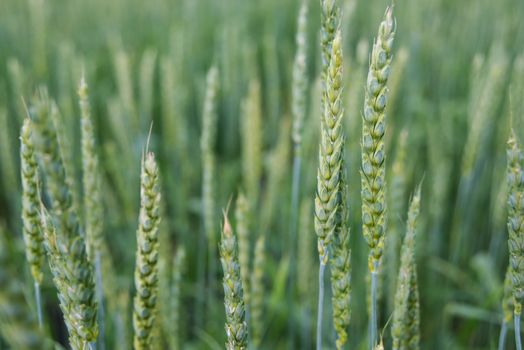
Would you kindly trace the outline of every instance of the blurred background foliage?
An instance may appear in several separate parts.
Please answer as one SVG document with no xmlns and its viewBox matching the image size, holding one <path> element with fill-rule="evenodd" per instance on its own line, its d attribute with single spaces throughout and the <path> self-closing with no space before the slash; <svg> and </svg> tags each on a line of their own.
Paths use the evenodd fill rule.
<svg viewBox="0 0 524 350">
<path fill-rule="evenodd" d="M 308 339 L 316 309 L 316 252 L 311 210 L 304 210 L 298 242 L 309 241 L 310 263 L 299 261 L 297 275 L 306 292 L 295 294 L 292 314 L 286 298 L 286 279 L 289 263 L 289 230 L 292 151 L 279 157 L 286 148 L 290 150 L 291 79 L 299 1 L 287 0 L 246 1 L 240 0 L 91 0 L 1 0 L 0 9 L 0 222 L 13 246 L 6 266 L 25 266 L 15 278 L 27 285 L 27 307 L 32 308 L 31 283 L 21 248 L 20 192 L 18 138 L 26 103 L 39 85 L 46 85 L 59 106 L 63 139 L 77 198 L 82 198 L 79 114 L 76 91 L 82 71 L 88 83 L 103 174 L 105 219 L 104 231 L 114 262 L 115 282 L 123 292 L 114 299 L 124 304 L 132 292 L 138 206 L 140 157 L 152 122 L 151 148 L 159 155 L 165 212 L 161 234 L 166 255 L 171 256 L 178 245 L 187 248 L 187 262 L 182 287 L 181 319 L 184 348 L 222 348 L 225 338 L 220 269 L 207 286 L 211 293 L 203 308 L 195 296 L 199 281 L 198 270 L 207 265 L 202 226 L 200 133 L 206 71 L 215 63 L 219 70 L 218 123 L 216 146 L 216 233 L 218 238 L 221 211 L 242 187 L 241 118 L 246 118 L 241 107 L 252 81 L 260 82 L 261 131 L 263 156 L 259 206 L 252 227 L 252 244 L 262 232 L 267 236 L 263 348 L 287 348 L 290 317 L 304 339 L 299 348 L 308 348 L 312 339 Z M 388 109 L 387 150 L 389 192 L 395 192 L 392 168 L 403 129 L 407 133 L 404 166 L 400 169 L 406 185 L 398 197 L 391 196 L 389 225 L 403 232 L 408 200 L 417 183 L 424 177 L 420 229 L 417 243 L 421 301 L 422 349 L 493 349 L 498 337 L 501 315 L 502 280 L 508 261 L 505 198 L 505 146 L 511 118 L 520 140 L 524 140 L 524 2 L 517 0 L 399 0 L 394 3 L 398 27 Z M 345 63 L 345 106 L 347 170 L 350 189 L 350 217 L 353 267 L 352 316 L 349 338 L 351 349 L 366 347 L 366 247 L 360 229 L 360 117 L 370 46 L 388 1 L 338 0 L 343 11 L 342 23 Z M 316 178 L 319 119 L 319 3 L 311 0 L 308 18 L 308 114 L 305 124 L 301 201 L 313 203 Z M 49 272 L 43 287 L 46 315 L 53 338 L 63 342 L 66 336 Z M 387 297 L 395 292 L 382 283 L 380 325 L 385 325 L 392 315 Z M 111 349 L 119 345 L 110 328 L 106 339 Z M 390 331 L 387 327 L 383 333 L 387 345 Z M 326 330 L 331 321 L 328 311 L 325 320 Z M 10 303 L 0 292 L 0 303 Z"/>
</svg>

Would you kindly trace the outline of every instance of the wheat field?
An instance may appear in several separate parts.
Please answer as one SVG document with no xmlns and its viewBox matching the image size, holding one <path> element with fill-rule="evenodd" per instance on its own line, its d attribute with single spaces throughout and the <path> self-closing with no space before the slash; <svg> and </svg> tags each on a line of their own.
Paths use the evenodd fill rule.
<svg viewBox="0 0 524 350">
<path fill-rule="evenodd" d="M 524 289 L 524 3 L 519 0 L 268 0 L 264 1 L 212 0 L 1 0 L 0 5 L 0 350 L 51 349 L 94 350 L 163 349 L 317 349 L 397 350 L 438 349 L 521 349 L 521 317 Z"/>
</svg>

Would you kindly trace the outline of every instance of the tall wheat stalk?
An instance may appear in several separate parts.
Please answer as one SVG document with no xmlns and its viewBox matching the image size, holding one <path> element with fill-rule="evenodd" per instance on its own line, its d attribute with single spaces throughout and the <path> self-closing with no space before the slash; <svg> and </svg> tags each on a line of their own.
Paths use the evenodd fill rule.
<svg viewBox="0 0 524 350">
<path fill-rule="evenodd" d="M 328 116 L 329 109 L 327 100 L 328 92 L 328 77 L 329 69 L 332 64 L 333 45 L 340 15 L 334 0 L 321 0 L 321 55 L 322 59 L 321 82 L 321 137 L 319 153 L 319 163 L 317 175 L 317 191 L 315 199 L 315 230 L 318 238 L 319 268 L 319 286 L 317 316 L 316 343 L 317 350 L 322 349 L 322 330 L 325 268 L 329 258 L 329 248 L 333 234 L 339 225 L 338 214 L 340 201 L 339 194 L 339 189 L 340 172 L 342 163 L 343 135 L 340 127 L 341 119 L 338 113 L 334 116 Z"/>
<path fill-rule="evenodd" d="M 208 301 L 210 304 L 206 307 L 210 308 L 213 302 L 212 297 L 216 271 L 217 245 L 216 222 L 215 218 L 216 214 L 215 200 L 216 200 L 215 182 L 216 172 L 216 162 L 214 150 L 216 139 L 217 119 L 216 102 L 219 85 L 218 80 L 218 69 L 214 66 L 209 69 L 206 79 L 206 93 L 204 102 L 202 122 L 202 132 L 200 141 L 202 156 L 202 204 L 203 222 L 204 230 L 208 245 L 208 272 L 207 279 Z M 199 291 L 199 297 L 203 297 L 202 291 Z"/>
<path fill-rule="evenodd" d="M 508 209 L 508 221 L 507 223 L 509 235 L 508 241 L 510 260 L 510 269 L 513 299 L 514 313 L 515 338 L 517 350 L 522 350 L 520 330 L 520 322 L 522 307 L 522 302 L 524 298 L 524 173 L 522 167 L 523 155 L 513 130 L 512 129 L 507 144 L 507 167 L 508 197 L 507 201 Z"/>
<path fill-rule="evenodd" d="M 308 83 L 307 70 L 307 43 L 306 39 L 308 5 L 308 1 L 302 0 L 297 24 L 296 43 L 296 51 L 293 68 L 292 85 L 292 110 L 293 120 L 292 129 L 293 151 L 293 163 L 291 193 L 289 244 L 291 267 L 290 265 L 288 296 L 288 304 L 290 308 L 290 314 L 294 315 L 294 306 L 293 299 L 296 288 L 294 279 L 296 271 L 295 257 L 296 255 L 296 236 L 298 220 L 297 215 L 299 205 L 302 152 L 301 148 L 303 123 L 306 115 L 306 99 Z M 295 336 L 294 318 L 290 316 L 289 320 L 291 348 L 294 348 L 295 344 L 294 340 Z"/>
<path fill-rule="evenodd" d="M 103 241 L 103 206 L 101 198 L 101 182 L 99 170 L 99 163 L 95 148 L 94 129 L 90 109 L 88 94 L 88 87 L 83 76 L 82 76 L 78 90 L 79 103 L 81 112 L 81 131 L 83 183 L 86 236 L 86 246 L 88 256 L 95 267 L 95 274 L 98 309 L 99 336 L 98 341 L 99 350 L 105 350 L 105 315 L 101 257 Z"/>
<path fill-rule="evenodd" d="M 386 117 L 385 112 L 387 97 L 387 85 L 392 57 L 392 47 L 395 34 L 395 25 L 392 7 L 388 7 L 385 13 L 384 18 L 379 27 L 378 34 L 373 46 L 367 80 L 363 116 L 361 149 L 362 147 L 362 168 L 361 172 L 362 188 L 362 212 L 363 234 L 370 248 L 368 267 L 371 274 L 371 311 L 369 328 L 370 336 L 369 349 L 372 350 L 376 346 L 377 332 L 377 285 L 380 262 L 383 254 L 385 231 L 385 212 L 386 208 L 385 195 L 386 182 L 385 171 L 385 161 L 386 155 L 384 143 L 384 137 L 386 129 Z"/>
</svg>

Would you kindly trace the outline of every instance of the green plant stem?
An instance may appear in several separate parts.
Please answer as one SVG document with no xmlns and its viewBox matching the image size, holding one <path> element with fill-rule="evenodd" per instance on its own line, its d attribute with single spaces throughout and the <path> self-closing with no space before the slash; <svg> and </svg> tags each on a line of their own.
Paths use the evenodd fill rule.
<svg viewBox="0 0 524 350">
<path fill-rule="evenodd" d="M 520 318 L 521 318 L 520 314 L 515 314 L 514 317 L 514 325 L 516 348 L 518 350 L 522 350 L 521 336 L 520 331 Z"/>
<path fill-rule="evenodd" d="M 294 315 L 294 293 L 295 289 L 296 255 L 296 243 L 299 197 L 300 186 L 301 158 L 297 151 L 295 154 L 293 161 L 292 186 L 290 216 L 291 214 L 290 223 L 290 239 L 289 243 L 290 261 L 289 286 L 288 291 L 288 305 L 290 309 L 290 315 Z M 290 339 L 290 343 L 292 350 L 295 346 L 295 317 L 289 317 Z"/>
<path fill-rule="evenodd" d="M 324 276 L 326 264 L 324 263 L 322 258 L 319 267 L 319 287 L 318 302 L 317 321 L 316 338 L 317 336 L 316 343 L 316 350 L 322 350 L 322 328 L 323 310 L 324 288 Z"/>
<path fill-rule="evenodd" d="M 101 262 L 101 256 L 100 251 L 96 251 L 95 256 L 95 268 L 96 288 L 96 292 L 98 304 L 98 324 L 99 328 L 98 341 L 98 350 L 105 350 L 105 312 L 104 305 L 103 288 L 103 284 Z"/>
<path fill-rule="evenodd" d="M 498 346 L 498 350 L 504 350 L 505 346 L 507 331 L 507 322 L 503 321 L 502 324 L 501 329 Z"/>
<path fill-rule="evenodd" d="M 42 307 L 41 302 L 41 296 L 40 285 L 36 280 L 34 283 L 34 287 L 36 304 L 38 321 L 39 328 L 42 329 L 43 325 Z"/>
<path fill-rule="evenodd" d="M 373 350 L 375 346 L 376 342 L 377 334 L 377 293 L 378 271 L 378 266 L 375 266 L 375 270 L 371 274 L 371 311 L 369 329 L 370 327 L 370 338 L 369 349 Z"/>
<path fill-rule="evenodd" d="M 205 271 L 206 267 L 205 260 L 205 249 L 206 251 L 205 233 L 202 231 L 198 238 L 197 265 L 197 284 L 196 305 L 195 330 L 200 330 L 203 326 L 203 314 L 205 307 L 205 287 L 206 275 Z"/>
</svg>

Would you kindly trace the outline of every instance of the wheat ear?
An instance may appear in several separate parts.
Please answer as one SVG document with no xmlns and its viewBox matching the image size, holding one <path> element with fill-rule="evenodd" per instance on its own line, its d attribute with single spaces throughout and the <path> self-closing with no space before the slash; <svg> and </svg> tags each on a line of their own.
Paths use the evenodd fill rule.
<svg viewBox="0 0 524 350">
<path fill-rule="evenodd" d="M 401 263 L 398 274 L 397 288 L 395 296 L 395 304 L 392 331 L 393 344 L 392 348 L 395 350 L 410 350 L 419 348 L 419 302 L 415 256 L 414 252 L 415 248 L 416 228 L 417 220 L 420 210 L 420 198 L 421 186 L 419 185 L 411 201 L 408 212 L 407 227 L 401 253 Z"/>
<path fill-rule="evenodd" d="M 34 349 L 50 350 L 54 348 L 43 332 L 42 326 L 38 324 L 33 313 L 29 309 L 27 303 L 27 297 L 23 282 L 20 278 L 20 273 L 14 257 L 13 242 L 9 239 L 7 230 L 0 223 L 0 287 L 0 326 L 0 334 L 3 339 L 11 349 L 29 350 Z"/>
<path fill-rule="evenodd" d="M 135 273 L 135 280 L 136 294 L 134 298 L 133 318 L 134 334 L 134 349 L 150 349 L 153 342 L 152 336 L 156 315 L 156 302 L 158 291 L 158 259 L 159 255 L 158 236 L 158 228 L 160 220 L 160 193 L 157 162 L 153 153 L 148 152 L 142 161 L 141 170 L 140 202 L 141 202 L 137 235 L 137 247 Z"/>
<path fill-rule="evenodd" d="M 31 123 L 29 119 L 25 119 L 21 131 L 20 139 L 21 143 L 20 149 L 22 188 L 22 210 L 23 234 L 25 246 L 26 258 L 29 264 L 34 284 L 38 321 L 40 328 L 43 325 L 40 288 L 43 277 L 42 269 L 45 258 L 45 252 L 43 242 L 43 237 L 40 226 L 39 213 L 38 178 L 38 172 L 33 143 L 31 139 Z"/>
<path fill-rule="evenodd" d="M 317 175 L 317 191 L 315 199 L 315 230 L 318 238 L 319 266 L 319 284 L 316 341 L 317 350 L 322 349 L 322 330 L 325 268 L 329 258 L 329 246 L 334 231 L 338 225 L 339 187 L 339 182 L 343 140 L 341 126 L 341 121 L 327 116 L 329 109 L 327 105 L 328 79 L 329 68 L 332 63 L 333 44 L 340 15 L 334 0 L 321 0 L 321 55 L 322 59 L 321 82 L 321 137 L 319 153 L 319 165 Z"/>
<path fill-rule="evenodd" d="M 41 90 L 34 100 L 29 113 L 34 127 L 32 136 L 37 156 L 43 171 L 47 192 L 51 205 L 51 210 L 49 214 L 42 211 L 41 216 L 45 245 L 54 282 L 57 288 L 61 308 L 69 334 L 71 346 L 75 349 L 83 349 L 96 340 L 98 334 L 97 315 L 97 307 L 92 267 L 87 257 L 86 247 L 77 215 L 74 209 L 71 191 L 69 187 L 58 141 L 56 130 L 52 124 L 52 120 L 56 117 L 56 108 L 49 99 L 45 90 Z"/>
<path fill-rule="evenodd" d="M 361 149 L 362 147 L 362 167 L 361 171 L 362 187 L 362 212 L 363 234 L 371 250 L 369 256 L 368 266 L 371 273 L 371 298 L 370 339 L 369 349 L 373 349 L 376 343 L 377 329 L 377 321 L 376 292 L 379 266 L 384 247 L 385 225 L 385 189 L 386 185 L 385 170 L 385 155 L 384 138 L 386 127 L 386 119 L 385 112 L 387 96 L 387 82 L 389 75 L 392 56 L 392 47 L 395 34 L 395 26 L 392 7 L 388 7 L 383 20 L 379 26 L 378 35 L 373 46 L 367 80 L 363 116 Z"/>
<path fill-rule="evenodd" d="M 86 245 L 88 257 L 95 267 L 96 288 L 98 307 L 99 337 L 98 340 L 99 350 L 105 350 L 105 317 L 104 298 L 102 272 L 102 245 L 104 244 L 103 231 L 103 206 L 101 198 L 101 183 L 98 157 L 96 153 L 95 144 L 94 131 L 88 95 L 88 87 L 83 76 L 80 81 L 78 91 L 79 103 L 81 114 L 81 142 L 84 201 L 85 222 L 86 234 Z"/>
<path fill-rule="evenodd" d="M 227 340 L 225 345 L 227 350 L 242 350 L 247 349 L 247 334 L 248 336 L 247 324 L 245 320 L 245 304 L 243 298 L 242 284 L 240 274 L 240 266 L 238 261 L 237 242 L 232 230 L 230 223 L 227 217 L 227 212 L 224 212 L 224 221 L 222 231 L 220 246 L 220 258 L 224 275 L 223 279 L 224 299 L 226 318 L 225 331 L 226 329 Z"/>
</svg>

